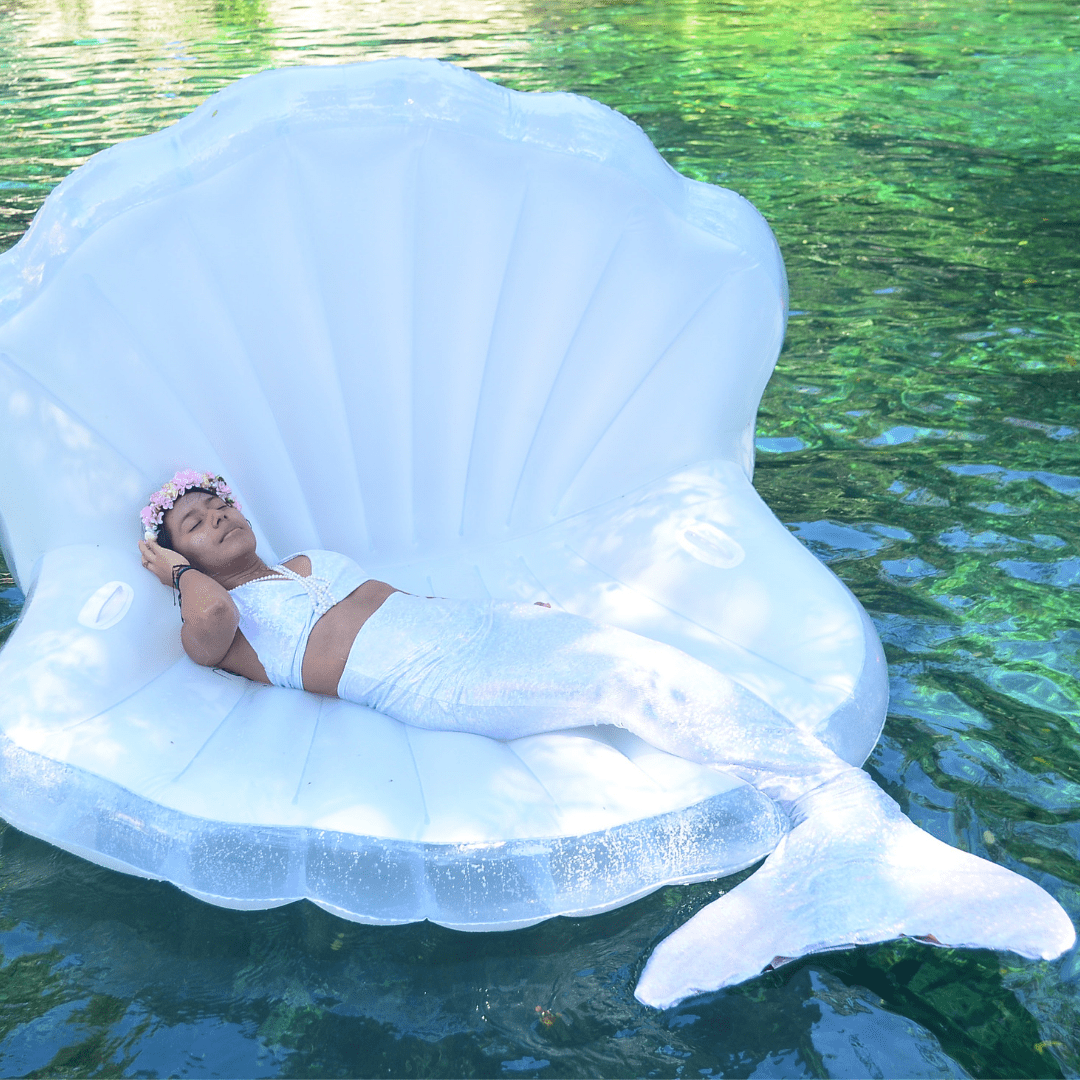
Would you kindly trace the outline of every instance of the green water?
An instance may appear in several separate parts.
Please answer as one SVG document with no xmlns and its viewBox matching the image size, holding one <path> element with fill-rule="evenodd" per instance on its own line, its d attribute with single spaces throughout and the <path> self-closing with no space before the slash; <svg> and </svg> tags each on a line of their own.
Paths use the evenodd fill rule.
<svg viewBox="0 0 1080 1080">
<path fill-rule="evenodd" d="M 518 89 L 570 89 L 594 96 L 635 118 L 677 169 L 746 194 L 772 222 L 788 264 L 793 311 L 787 343 L 760 410 L 757 486 L 771 506 L 851 587 L 871 613 L 889 653 L 892 695 L 889 723 L 867 767 L 919 824 L 938 836 L 1035 878 L 1080 922 L 1080 557 L 1076 516 L 1080 505 L 1080 124 L 1080 11 L 1072 1 L 770 0 L 503 4 L 500 0 L 273 3 L 0 0 L 0 249 L 16 242 L 51 187 L 95 150 L 170 123 L 234 78 L 266 67 L 409 54 L 452 59 Z M 435 927 L 371 928 L 343 923 L 307 904 L 257 914 L 219 911 L 158 885 L 103 871 L 8 828 L 0 836 L 0 1070 L 4 1075 L 561 1076 L 1080 1076 L 1080 958 L 1045 963 L 899 943 L 816 957 L 662 1015 L 638 1007 L 631 990 L 650 946 L 732 882 L 665 890 L 613 914 L 506 934 L 464 935 Z M 15 616 L 21 598 L 0 577 L 0 626 Z"/>
</svg>

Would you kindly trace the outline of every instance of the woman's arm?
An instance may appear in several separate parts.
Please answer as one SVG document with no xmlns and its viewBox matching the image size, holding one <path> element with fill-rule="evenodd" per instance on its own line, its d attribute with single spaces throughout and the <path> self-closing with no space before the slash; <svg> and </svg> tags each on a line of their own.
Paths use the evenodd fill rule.
<svg viewBox="0 0 1080 1080">
<path fill-rule="evenodd" d="M 239 621 L 238 611 L 227 591 L 210 577 L 196 569 L 184 571 L 179 580 L 183 625 L 181 637 L 184 649 L 191 659 L 202 666 L 216 666 L 225 656 L 236 637 Z M 165 584 L 172 587 L 174 568 L 189 565 L 181 555 L 152 541 L 141 541 L 139 546 L 143 557 L 143 565 Z"/>
</svg>

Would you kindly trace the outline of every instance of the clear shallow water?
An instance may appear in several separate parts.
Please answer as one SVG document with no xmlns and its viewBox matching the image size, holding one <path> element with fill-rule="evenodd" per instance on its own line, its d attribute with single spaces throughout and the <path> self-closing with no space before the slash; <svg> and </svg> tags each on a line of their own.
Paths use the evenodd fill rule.
<svg viewBox="0 0 1080 1080">
<path fill-rule="evenodd" d="M 1080 924 L 1080 318 L 1076 207 L 1080 205 L 1080 15 L 1068 0 L 975 0 L 964 7 L 927 0 L 778 0 L 504 4 L 493 0 L 290 5 L 256 0 L 58 3 L 0 0 L 0 249 L 16 241 L 51 187 L 95 150 L 170 123 L 237 76 L 269 66 L 338 62 L 404 54 L 450 58 L 518 89 L 569 89 L 593 95 L 638 120 L 677 169 L 747 194 L 770 219 L 788 261 L 793 309 L 787 344 L 760 410 L 757 486 L 779 517 L 837 571 L 869 609 L 887 646 L 893 693 L 889 723 L 868 767 L 913 818 L 936 835 L 1030 875 L 1050 890 Z M 435 927 L 369 928 L 343 923 L 305 903 L 261 914 L 218 911 L 165 887 L 103 871 L 8 828 L 0 834 L 0 1070 L 4 1075 L 563 1076 L 1045 1076 L 1080 1075 L 1080 960 L 1074 953 L 1053 965 L 901 942 L 810 959 L 663 1015 L 637 1007 L 631 989 L 650 946 L 734 881 L 665 890 L 613 914 L 498 935 L 464 935 Z M 0 577 L 0 626 L 17 614 L 20 596 Z"/>
</svg>

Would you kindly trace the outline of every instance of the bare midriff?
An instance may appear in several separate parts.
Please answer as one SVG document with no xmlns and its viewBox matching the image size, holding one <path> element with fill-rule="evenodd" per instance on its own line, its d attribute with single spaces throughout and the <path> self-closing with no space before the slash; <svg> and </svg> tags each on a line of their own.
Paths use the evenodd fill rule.
<svg viewBox="0 0 1080 1080">
<path fill-rule="evenodd" d="M 304 689 L 334 697 L 358 631 L 393 592 L 400 591 L 383 582 L 369 579 L 323 614 L 312 628 L 305 651 L 302 669 Z M 226 670 L 259 682 L 269 683 L 265 670 L 253 648 L 238 630 L 231 646 L 218 666 Z M 310 572 L 310 564 L 305 556 L 285 564 L 303 576 Z"/>
<path fill-rule="evenodd" d="M 365 623 L 396 589 L 380 581 L 368 580 L 328 611 L 316 623 L 311 632 L 303 659 L 302 674 L 305 689 L 319 693 L 335 696 L 348 657 L 356 636 Z"/>
</svg>

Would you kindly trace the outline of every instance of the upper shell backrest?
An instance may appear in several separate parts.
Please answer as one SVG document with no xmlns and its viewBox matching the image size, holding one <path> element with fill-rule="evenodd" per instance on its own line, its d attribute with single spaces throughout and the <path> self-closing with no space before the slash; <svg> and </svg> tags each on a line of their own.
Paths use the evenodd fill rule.
<svg viewBox="0 0 1080 1080">
<path fill-rule="evenodd" d="M 636 125 L 595 102 L 565 94 L 520 94 L 435 61 L 390 61 L 337 68 L 296 68 L 252 76 L 218 94 L 173 128 L 99 153 L 53 192 L 22 242 L 0 260 L 0 504 L 9 563 L 24 578 L 39 554 L 62 543 L 135 541 L 138 510 L 149 493 L 181 466 L 221 470 L 253 513 L 262 541 L 280 555 L 307 547 L 336 548 L 376 565 L 521 533 L 612 498 L 682 465 L 714 456 L 738 460 L 750 471 L 755 409 L 782 342 L 786 304 L 782 263 L 769 228 L 749 203 L 729 191 L 688 180 L 669 168 Z"/>
</svg>

